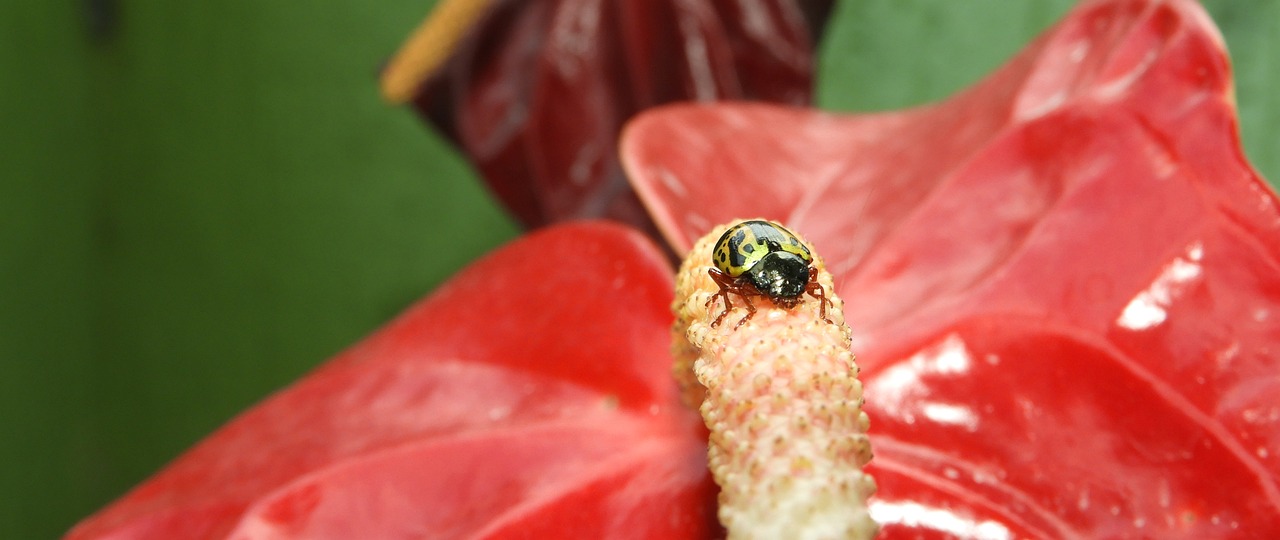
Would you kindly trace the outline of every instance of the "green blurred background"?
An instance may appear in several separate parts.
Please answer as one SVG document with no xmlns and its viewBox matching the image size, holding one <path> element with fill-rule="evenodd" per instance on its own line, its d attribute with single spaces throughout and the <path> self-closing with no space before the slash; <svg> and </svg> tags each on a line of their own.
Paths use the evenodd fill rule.
<svg viewBox="0 0 1280 540">
<path fill-rule="evenodd" d="M 90 1 L 10 0 L 0 5 L 0 417 L 0 539 L 52 538 L 141 480 L 226 420 L 371 331 L 472 259 L 518 233 L 512 223 L 490 200 L 463 161 L 408 111 L 383 104 L 376 93 L 375 71 L 434 2 L 328 0 L 311 4 L 265 0 L 204 3 L 120 0 L 111 35 L 95 33 Z M 876 111 L 936 100 L 982 77 L 1064 13 L 1072 2 L 866 0 L 841 4 L 824 43 L 819 100 L 824 108 Z M 1245 149 L 1264 177 L 1280 179 L 1280 94 L 1268 86 L 1280 66 L 1280 1 L 1209 3 L 1234 55 Z"/>
</svg>

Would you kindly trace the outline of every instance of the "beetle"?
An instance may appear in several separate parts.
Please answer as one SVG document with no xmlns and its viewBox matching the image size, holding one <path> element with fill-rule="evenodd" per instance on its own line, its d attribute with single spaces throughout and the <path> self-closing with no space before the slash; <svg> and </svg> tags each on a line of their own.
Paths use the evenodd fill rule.
<svg viewBox="0 0 1280 540">
<path fill-rule="evenodd" d="M 748 313 L 734 328 L 742 327 L 757 312 L 752 297 L 764 296 L 785 309 L 794 308 L 806 293 L 819 300 L 821 318 L 831 324 L 825 313 L 830 302 L 823 286 L 817 281 L 818 271 L 814 265 L 812 252 L 795 234 L 778 223 L 764 220 L 748 220 L 729 227 L 716 242 L 712 256 L 713 266 L 708 272 L 713 281 L 719 285 L 719 291 L 706 301 L 705 307 L 709 307 L 718 298 L 723 298 L 724 310 L 710 325 L 718 326 L 732 308 L 729 293 L 737 294 L 745 303 Z"/>
</svg>

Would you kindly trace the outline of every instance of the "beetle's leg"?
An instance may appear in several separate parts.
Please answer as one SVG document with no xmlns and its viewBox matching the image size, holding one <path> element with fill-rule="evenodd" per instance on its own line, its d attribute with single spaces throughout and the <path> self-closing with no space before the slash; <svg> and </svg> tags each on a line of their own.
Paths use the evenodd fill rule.
<svg viewBox="0 0 1280 540">
<path fill-rule="evenodd" d="M 755 315 L 757 311 L 750 297 L 758 294 L 745 293 L 739 290 L 739 294 L 745 303 L 748 311 L 747 315 L 742 318 L 735 326 L 735 330 L 739 328 Z"/>
<path fill-rule="evenodd" d="M 709 308 L 716 298 L 723 298 L 724 309 L 721 313 L 711 324 L 712 327 L 718 326 L 728 313 L 732 307 L 728 294 L 733 289 L 735 285 L 729 277 L 720 272 L 716 268 L 711 268 L 708 272 L 713 281 L 719 285 L 720 290 L 709 298 L 703 307 Z"/>
<path fill-rule="evenodd" d="M 746 286 L 737 278 L 733 278 L 721 272 L 717 269 L 713 268 L 708 271 L 714 282 L 719 285 L 720 290 L 709 298 L 705 306 L 709 307 L 716 297 L 724 297 L 725 308 L 717 318 L 712 322 L 711 326 L 718 326 L 731 310 L 732 306 L 729 300 L 729 293 L 736 293 L 744 302 L 748 312 L 736 325 L 735 329 L 739 328 L 755 315 L 757 310 L 750 297 L 762 295 L 754 286 Z"/>
<path fill-rule="evenodd" d="M 818 271 L 816 267 L 810 267 L 810 273 L 809 280 L 806 286 L 806 292 L 820 301 L 820 317 L 826 322 L 830 324 L 834 324 L 826 315 L 827 306 L 831 304 L 825 293 L 825 289 L 823 285 L 817 281 L 817 275 Z"/>
</svg>

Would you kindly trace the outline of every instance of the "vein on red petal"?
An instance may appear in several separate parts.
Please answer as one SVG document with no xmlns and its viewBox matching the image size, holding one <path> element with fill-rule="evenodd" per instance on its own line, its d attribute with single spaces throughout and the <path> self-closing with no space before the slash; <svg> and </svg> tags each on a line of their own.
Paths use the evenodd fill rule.
<svg viewBox="0 0 1280 540">
<path fill-rule="evenodd" d="M 879 453 L 870 469 L 874 474 L 883 475 L 891 485 L 894 481 L 888 473 L 895 474 L 965 502 L 967 508 L 975 513 L 999 516 L 1000 520 L 985 520 L 976 516 L 967 516 L 971 522 L 985 521 L 1003 530 L 1002 536 L 1056 538 L 1082 537 L 1080 533 L 1032 496 L 1010 485 L 991 481 L 986 487 L 997 494 L 999 498 L 975 490 L 977 482 L 970 484 L 959 480 L 963 477 L 969 481 L 989 474 L 981 465 L 958 460 L 955 456 L 942 453 L 928 446 L 912 444 L 889 436 L 880 436 L 875 439 Z M 884 526 L 903 525 L 896 520 L 883 515 L 884 510 L 877 510 L 877 505 L 896 504 L 909 499 L 899 497 L 903 490 L 892 490 L 871 502 L 872 516 Z M 947 467 L 940 472 L 922 464 L 946 463 Z M 963 536 L 976 531 L 948 530 L 952 534 Z M 1016 501 L 1019 506 L 1017 513 L 1011 509 L 1008 501 Z M 934 524 L 921 523 L 926 529 Z"/>
<path fill-rule="evenodd" d="M 1223 534 L 1230 518 L 1256 527 L 1275 527 L 1275 478 L 1219 419 L 1200 410 L 1159 376 L 1101 337 L 1070 326 L 1042 328 L 1034 317 L 1006 317 L 968 321 L 923 346 L 906 346 L 920 352 L 904 360 L 873 368 L 866 391 L 879 462 L 883 458 L 921 468 L 920 475 L 940 475 L 996 500 L 1020 501 L 1028 497 L 1090 536 L 1104 533 L 1108 522 L 1086 517 L 1090 496 L 1094 505 L 1113 508 L 1112 514 L 1152 523 L 1162 516 L 1189 514 L 1205 534 Z M 886 486 L 881 495 L 892 500 L 912 497 Z M 956 473 L 964 468 L 982 472 L 985 479 Z M 1024 515 L 1029 509 L 1025 502 L 1009 507 Z M 903 441 L 902 445 L 881 445 L 882 439 Z M 890 359 L 906 356 L 889 350 Z M 954 422 L 962 414 L 967 422 Z"/>
<path fill-rule="evenodd" d="M 654 428 L 655 419 L 598 414 L 593 417 L 410 442 L 345 460 L 311 472 L 259 498 L 247 512 L 230 538 L 383 537 L 488 537 L 508 523 L 535 517 L 558 500 L 587 489 L 597 498 L 627 504 L 627 484 L 611 485 L 607 480 L 643 467 L 657 455 L 674 464 L 674 484 L 667 485 L 676 492 L 704 490 L 700 446 L 680 429 Z M 657 423 L 681 425 L 689 423 L 687 418 L 667 417 Z M 604 516 L 582 523 L 586 527 L 609 521 Z"/>
</svg>

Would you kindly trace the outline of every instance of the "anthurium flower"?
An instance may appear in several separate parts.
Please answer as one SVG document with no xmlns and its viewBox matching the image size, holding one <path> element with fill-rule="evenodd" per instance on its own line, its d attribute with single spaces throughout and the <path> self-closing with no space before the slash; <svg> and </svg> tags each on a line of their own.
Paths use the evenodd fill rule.
<svg viewBox="0 0 1280 540">
<path fill-rule="evenodd" d="M 875 456 L 868 469 L 880 487 L 870 507 L 885 537 L 1272 537 L 1280 528 L 1280 207 L 1240 152 L 1228 63 L 1221 38 L 1201 8 L 1191 1 L 1117 0 L 1086 3 L 984 82 L 944 103 L 906 111 L 854 117 L 760 105 L 677 106 L 645 115 L 624 136 L 622 155 L 641 195 L 675 250 L 683 253 L 715 224 L 758 215 L 783 222 L 810 241 L 833 276 L 861 373 Z M 478 262 L 371 337 L 224 427 L 151 479 L 73 530 L 69 538 L 538 537 L 554 533 L 598 537 L 700 538 L 718 535 L 702 420 L 679 403 L 668 353 L 672 275 L 659 247 L 621 226 L 591 223 L 556 227 L 529 236 Z"/>
<path fill-rule="evenodd" d="M 681 253 L 712 224 L 740 216 L 763 215 L 803 232 L 826 259 L 845 309 L 863 374 L 875 458 L 870 469 L 881 487 L 871 511 L 889 534 L 921 528 L 963 536 L 1000 537 L 1142 536 L 1212 538 L 1280 534 L 1280 213 L 1275 196 L 1244 161 L 1237 136 L 1229 66 L 1221 37 L 1195 2 L 1089 2 L 979 85 L 939 105 L 889 114 L 843 117 L 807 110 L 748 105 L 680 106 L 647 114 L 629 128 L 622 152 L 637 185 L 671 244 Z"/>
<path fill-rule="evenodd" d="M 805 106 L 811 98 L 816 37 L 825 22 L 832 0 L 765 0 L 750 2 L 715 0 L 663 0 L 640 2 L 601 0 L 444 0 L 389 64 L 382 77 L 383 94 L 393 101 L 411 101 L 422 115 L 465 152 L 502 203 L 527 227 L 567 220 L 604 217 L 651 229 L 652 225 L 622 173 L 616 156 L 616 140 L 624 122 L 641 110 L 664 103 L 685 100 L 752 99 Z"/>
</svg>

